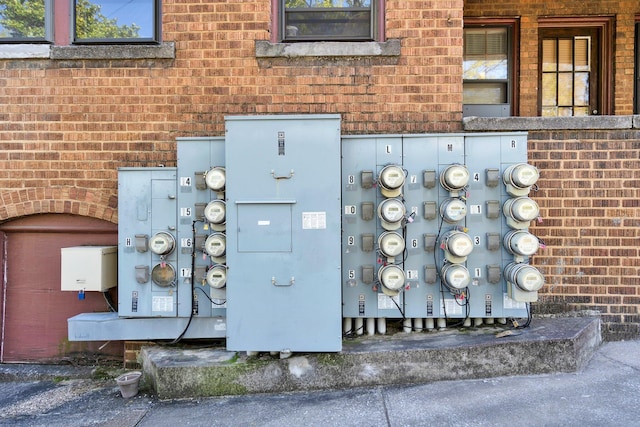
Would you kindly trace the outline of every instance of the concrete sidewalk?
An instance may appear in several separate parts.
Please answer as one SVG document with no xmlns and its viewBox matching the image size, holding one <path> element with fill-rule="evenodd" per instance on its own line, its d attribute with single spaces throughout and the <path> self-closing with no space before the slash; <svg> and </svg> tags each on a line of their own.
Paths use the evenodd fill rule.
<svg viewBox="0 0 640 427">
<path fill-rule="evenodd" d="M 20 370 L 20 366 L 0 365 L 0 371 L 5 382 L 0 383 L 0 426 L 286 426 L 581 426 L 602 426 L 639 425 L 640 408 L 637 404 L 640 388 L 640 341 L 604 343 L 579 372 L 434 382 L 422 385 L 402 386 L 382 386 L 329 391 L 318 391 L 159 401 L 155 396 L 143 393 L 129 400 L 121 399 L 116 383 L 83 379 L 81 375 L 62 381 L 34 379 L 23 373 L 19 381 L 11 381 L 10 370 Z M 67 377 L 62 371 L 55 374 Z"/>
</svg>

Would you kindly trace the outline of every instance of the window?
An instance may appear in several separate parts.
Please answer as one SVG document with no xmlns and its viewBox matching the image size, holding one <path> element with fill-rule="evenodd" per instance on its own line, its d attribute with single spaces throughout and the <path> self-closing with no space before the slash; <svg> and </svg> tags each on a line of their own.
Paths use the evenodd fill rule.
<svg viewBox="0 0 640 427">
<path fill-rule="evenodd" d="M 52 40 L 53 0 L 26 0 L 22 1 L 0 0 L 0 42 L 46 42 Z"/>
<path fill-rule="evenodd" d="M 281 7 L 281 28 L 280 32 L 282 41 L 350 41 L 357 40 L 370 41 L 376 39 L 376 11 L 375 5 L 378 0 L 282 0 Z"/>
<path fill-rule="evenodd" d="M 581 35 L 549 36 L 542 36 L 542 53 L 541 116 L 586 116 L 592 113 L 597 114 L 597 98 L 596 94 L 598 81 L 597 76 L 597 55 L 591 55 L 592 50 L 597 50 L 597 38 L 592 31 L 579 31 Z"/>
<path fill-rule="evenodd" d="M 541 18 L 539 22 L 539 86 L 538 113 L 542 116 L 582 116 L 612 113 L 613 39 L 613 18 L 606 17 L 588 18 Z"/>
<path fill-rule="evenodd" d="M 464 32 L 463 75 L 463 93 L 464 115 L 485 116 L 511 116 L 516 108 L 515 96 L 516 94 L 514 57 L 513 52 L 513 41 L 516 31 L 516 22 L 495 21 L 495 25 L 484 20 L 477 20 L 482 24 L 477 24 L 471 19 L 466 18 Z"/>
<path fill-rule="evenodd" d="M 74 0 L 74 33 L 73 40 L 77 43 L 107 42 L 111 43 L 154 42 L 159 41 L 159 2 L 155 0 Z"/>
</svg>

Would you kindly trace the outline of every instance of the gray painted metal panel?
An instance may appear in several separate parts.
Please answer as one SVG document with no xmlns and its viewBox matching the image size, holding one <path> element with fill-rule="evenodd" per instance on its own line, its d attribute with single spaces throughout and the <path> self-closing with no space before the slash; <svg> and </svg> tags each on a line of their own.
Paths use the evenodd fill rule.
<svg viewBox="0 0 640 427">
<path fill-rule="evenodd" d="M 341 350 L 340 247 L 341 218 L 340 189 L 340 119 L 338 115 L 276 116 L 228 117 L 226 122 L 227 208 L 227 229 L 229 238 L 227 246 L 228 273 L 227 300 L 227 349 L 243 351 L 337 351 Z M 282 250 L 282 237 L 275 235 L 285 230 L 288 217 L 281 209 L 290 209 L 291 251 Z"/>
<path fill-rule="evenodd" d="M 215 167 L 224 167 L 224 137 L 203 137 L 199 138 L 177 138 L 177 153 L 178 207 L 179 214 L 178 235 L 179 239 L 178 268 L 180 292 L 179 317 L 188 317 L 192 312 L 191 289 L 191 281 L 193 280 L 194 301 L 193 312 L 195 317 L 226 316 L 226 297 L 224 289 L 215 291 L 207 283 L 205 279 L 206 272 L 214 265 L 226 263 L 224 257 L 214 260 L 204 251 L 203 242 L 212 234 L 216 232 L 202 216 L 202 207 L 212 201 L 224 198 L 224 192 L 213 191 L 204 184 L 204 174 Z"/>
<path fill-rule="evenodd" d="M 121 168 L 118 172 L 119 202 L 118 255 L 118 312 L 121 317 L 173 317 L 177 315 L 177 292 L 175 286 L 160 287 L 149 278 L 142 282 L 138 281 L 136 275 L 137 268 L 146 268 L 150 276 L 154 267 L 163 263 L 174 268 L 177 264 L 177 255 L 175 250 L 162 259 L 146 247 L 144 251 L 136 249 L 136 235 L 145 235 L 150 243 L 153 234 L 161 231 L 169 233 L 175 237 L 176 225 L 176 168 Z"/>
</svg>

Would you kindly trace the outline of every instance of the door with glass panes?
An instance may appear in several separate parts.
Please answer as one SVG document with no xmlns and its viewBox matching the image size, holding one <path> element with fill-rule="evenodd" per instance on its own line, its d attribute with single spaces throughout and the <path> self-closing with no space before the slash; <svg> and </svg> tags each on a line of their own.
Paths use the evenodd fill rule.
<svg viewBox="0 0 640 427">
<path fill-rule="evenodd" d="M 569 28 L 567 29 L 546 29 L 540 31 L 540 68 L 539 115 L 544 116 L 583 116 L 601 114 L 598 95 L 600 83 L 598 70 L 599 46 L 598 28 Z"/>
</svg>

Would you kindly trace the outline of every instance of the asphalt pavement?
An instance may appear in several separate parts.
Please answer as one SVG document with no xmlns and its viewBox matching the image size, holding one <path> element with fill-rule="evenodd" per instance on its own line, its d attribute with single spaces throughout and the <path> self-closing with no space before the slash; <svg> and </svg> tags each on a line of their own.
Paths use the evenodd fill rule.
<svg viewBox="0 0 640 427">
<path fill-rule="evenodd" d="M 123 399 L 114 380 L 87 379 L 86 371 L 62 371 L 55 375 L 37 375 L 38 366 L 28 366 L 29 372 L 22 372 L 23 365 L 0 365 L 0 426 L 142 426 L 146 427 L 177 426 L 478 426 L 640 426 L 640 340 L 603 343 L 584 369 L 578 372 L 468 380 L 444 381 L 412 386 L 385 386 L 369 388 L 280 394 L 261 394 L 244 396 L 161 401 L 145 390 L 131 399 Z"/>
</svg>

